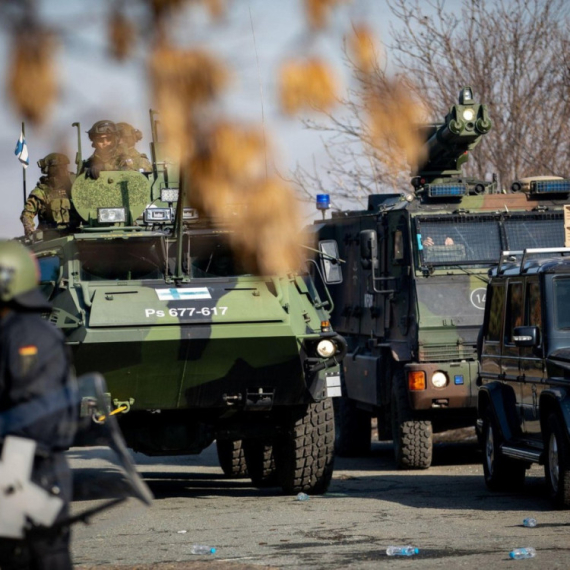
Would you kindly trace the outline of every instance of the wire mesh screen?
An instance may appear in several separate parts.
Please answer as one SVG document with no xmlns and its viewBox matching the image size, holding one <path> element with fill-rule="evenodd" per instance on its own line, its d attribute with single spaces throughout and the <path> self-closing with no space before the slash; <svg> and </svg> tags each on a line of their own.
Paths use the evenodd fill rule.
<svg viewBox="0 0 570 570">
<path fill-rule="evenodd" d="M 504 225 L 508 243 L 505 249 L 512 250 L 522 250 L 529 248 L 562 247 L 564 244 L 564 227 L 561 217 L 554 219 L 537 219 L 533 218 L 525 219 L 521 219 L 505 220 Z"/>
<path fill-rule="evenodd" d="M 498 222 L 494 220 L 464 221 L 450 221 L 441 222 L 421 221 L 418 225 L 418 246 L 422 252 L 423 262 L 443 264 L 449 263 L 482 262 L 496 262 L 501 249 L 500 232 Z"/>
</svg>

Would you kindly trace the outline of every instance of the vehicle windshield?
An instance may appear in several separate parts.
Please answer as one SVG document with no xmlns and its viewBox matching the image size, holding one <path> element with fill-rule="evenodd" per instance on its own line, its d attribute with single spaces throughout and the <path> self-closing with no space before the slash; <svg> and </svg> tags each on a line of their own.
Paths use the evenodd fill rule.
<svg viewBox="0 0 570 570">
<path fill-rule="evenodd" d="M 126 239 L 120 238 L 93 240 L 79 240 L 77 243 L 79 259 L 81 264 L 81 279 L 86 281 L 105 280 L 121 280 L 164 279 L 166 270 L 164 240 L 160 237 L 143 237 L 137 236 Z"/>
<path fill-rule="evenodd" d="M 564 277 L 556 277 L 554 280 L 555 314 L 555 325 L 557 329 L 570 329 L 570 312 L 568 308 L 570 305 L 570 276 L 566 276 Z"/>
<path fill-rule="evenodd" d="M 105 280 L 127 281 L 132 280 L 162 280 L 176 274 L 177 244 L 175 240 L 156 235 L 151 237 L 138 235 L 125 238 L 78 240 L 78 255 L 81 265 L 81 279 L 86 281 Z M 183 236 L 182 266 L 182 275 L 196 279 L 226 278 L 248 275 L 241 261 L 233 255 L 226 235 L 209 231 Z"/>
<path fill-rule="evenodd" d="M 470 215 L 458 215 L 426 217 L 416 217 L 417 245 L 421 265 L 444 266 L 486 266 L 497 263 L 502 251 L 522 250 L 535 247 L 561 247 L 564 243 L 564 226 L 561 212 L 548 214 L 533 213 L 513 215 L 509 213 L 476 216 Z"/>
<path fill-rule="evenodd" d="M 242 263 L 232 252 L 226 234 L 207 232 L 189 235 L 184 235 L 183 246 L 183 273 L 195 279 L 208 278 L 236 277 L 248 275 Z M 176 258 L 177 246 L 176 242 L 170 242 L 168 248 L 169 272 L 174 275 L 176 267 Z"/>
</svg>

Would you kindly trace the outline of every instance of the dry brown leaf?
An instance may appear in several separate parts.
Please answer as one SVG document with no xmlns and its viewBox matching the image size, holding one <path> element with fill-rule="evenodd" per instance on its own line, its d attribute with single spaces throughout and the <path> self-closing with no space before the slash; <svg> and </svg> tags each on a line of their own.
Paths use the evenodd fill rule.
<svg viewBox="0 0 570 570">
<path fill-rule="evenodd" d="M 325 27 L 328 23 L 329 15 L 333 8 L 340 3 L 340 0 L 305 0 L 305 10 L 308 23 L 312 30 L 319 30 Z"/>
<path fill-rule="evenodd" d="M 163 45 L 156 48 L 152 54 L 149 63 L 149 73 L 155 106 L 160 110 L 162 130 L 169 153 L 174 160 L 180 160 L 183 153 L 187 154 L 193 151 L 193 140 L 194 118 L 197 107 L 215 99 L 227 83 L 228 75 L 225 68 L 218 59 L 206 51 L 198 49 L 186 50 Z"/>
<path fill-rule="evenodd" d="M 280 179 L 272 178 L 258 183 L 248 188 L 244 194 L 242 202 L 244 206 L 241 215 L 234 220 L 231 238 L 234 250 L 239 254 L 250 271 L 256 274 L 267 275 L 282 274 L 299 269 L 302 253 L 300 243 L 304 243 L 302 235 L 300 209 L 293 189 Z"/>
<path fill-rule="evenodd" d="M 189 0 L 148 0 L 152 11 L 154 16 L 159 18 L 168 12 L 183 7 Z"/>
<path fill-rule="evenodd" d="M 131 54 L 136 38 L 136 30 L 133 24 L 121 10 L 113 10 L 110 15 L 108 25 L 109 52 L 111 56 L 120 61 L 125 60 Z"/>
<path fill-rule="evenodd" d="M 203 0 L 206 8 L 210 15 L 213 20 L 219 20 L 225 15 L 227 6 L 225 0 Z"/>
<path fill-rule="evenodd" d="M 290 60 L 283 65 L 280 71 L 279 93 L 281 107 L 284 113 L 291 115 L 304 111 L 329 111 L 338 101 L 338 80 L 331 67 L 325 62 L 317 58 L 311 58 L 304 60 Z"/>
<path fill-rule="evenodd" d="M 360 72 L 367 73 L 371 73 L 377 68 L 379 57 L 381 53 L 378 41 L 369 27 L 363 24 L 358 24 L 353 27 L 351 34 L 348 35 L 347 41 L 347 45 L 349 52 L 353 58 L 356 67 Z"/>
<path fill-rule="evenodd" d="M 57 44 L 55 36 L 51 32 L 36 29 L 32 31 L 21 32 L 14 35 L 11 51 L 11 60 L 9 65 L 7 89 L 9 97 L 20 115 L 26 120 L 32 123 L 41 124 L 49 115 L 57 95 L 55 55 Z"/>
<path fill-rule="evenodd" d="M 423 140 L 417 125 L 425 121 L 426 108 L 413 94 L 413 90 L 409 84 L 398 78 L 391 80 L 383 76 L 369 86 L 364 95 L 365 107 L 367 111 L 367 125 L 370 135 L 370 143 L 379 150 L 377 156 L 391 171 L 396 172 L 406 169 L 408 165 L 414 165 L 426 155 Z"/>
<path fill-rule="evenodd" d="M 274 178 L 266 179 L 265 159 L 266 151 L 263 133 L 258 129 L 221 121 L 208 131 L 197 134 L 196 151 L 188 162 L 189 204 L 206 216 L 230 226 L 233 230 L 229 240 L 233 250 L 250 272 L 266 275 L 290 271 L 298 268 L 300 255 L 299 251 L 301 218 L 294 190 L 282 181 Z"/>
</svg>

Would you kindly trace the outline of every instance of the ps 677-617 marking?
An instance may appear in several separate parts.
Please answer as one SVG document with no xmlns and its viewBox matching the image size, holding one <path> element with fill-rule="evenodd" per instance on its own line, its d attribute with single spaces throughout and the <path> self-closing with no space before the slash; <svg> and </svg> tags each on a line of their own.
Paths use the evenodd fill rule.
<svg viewBox="0 0 570 570">
<path fill-rule="evenodd" d="M 196 315 L 205 316 L 222 316 L 226 314 L 228 307 L 224 306 L 218 307 L 204 307 L 197 309 L 194 307 L 190 307 L 170 308 L 167 310 L 160 310 L 149 308 L 145 309 L 145 317 L 148 318 L 152 317 L 163 318 L 168 316 L 173 317 L 191 317 Z"/>
</svg>

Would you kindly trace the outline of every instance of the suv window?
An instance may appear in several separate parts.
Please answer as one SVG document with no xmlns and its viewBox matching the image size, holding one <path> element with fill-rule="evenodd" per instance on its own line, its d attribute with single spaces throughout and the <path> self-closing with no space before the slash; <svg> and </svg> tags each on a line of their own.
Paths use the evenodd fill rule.
<svg viewBox="0 0 570 570">
<path fill-rule="evenodd" d="M 505 326 L 505 344 L 514 345 L 513 336 L 514 327 L 523 326 L 523 284 L 520 282 L 508 283 L 507 302 L 507 308 Z"/>
<path fill-rule="evenodd" d="M 538 281 L 532 281 L 527 284 L 526 297 L 525 324 L 529 326 L 536 326 L 542 329 L 542 316 L 540 302 L 540 289 Z"/>
<path fill-rule="evenodd" d="M 504 286 L 500 284 L 490 286 L 489 292 L 491 297 L 490 302 L 489 320 L 488 325 L 487 339 L 490 341 L 500 341 L 502 320 L 504 303 L 505 291 Z"/>
<path fill-rule="evenodd" d="M 558 277 L 554 279 L 555 316 L 555 326 L 559 329 L 570 329 L 570 312 L 568 308 L 570 305 L 570 277 Z"/>
</svg>

